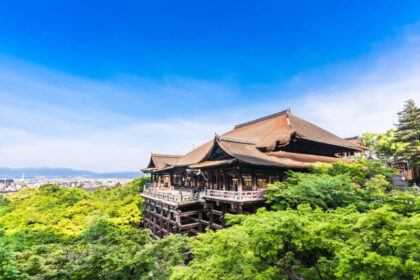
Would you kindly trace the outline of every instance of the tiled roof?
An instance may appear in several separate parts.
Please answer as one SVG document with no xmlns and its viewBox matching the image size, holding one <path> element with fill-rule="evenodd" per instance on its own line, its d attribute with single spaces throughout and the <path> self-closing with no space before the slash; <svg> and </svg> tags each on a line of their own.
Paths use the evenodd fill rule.
<svg viewBox="0 0 420 280">
<path fill-rule="evenodd" d="M 278 147 L 287 146 L 294 138 L 303 138 L 307 140 L 326 144 L 341 147 L 345 150 L 349 150 L 358 151 L 362 149 L 360 145 L 341 138 L 315 125 L 297 117 L 291 114 L 290 110 L 286 110 L 279 113 L 238 125 L 232 130 L 223 134 L 191 151 L 183 156 L 157 155 L 152 153 L 151 163 L 153 162 L 156 169 L 166 169 L 172 166 L 190 166 L 194 168 L 198 166 L 213 166 L 207 160 L 215 145 L 219 145 L 225 152 L 233 158 L 245 163 L 255 165 L 285 167 L 288 168 L 306 168 L 310 163 L 318 161 L 327 162 L 339 161 L 339 158 L 293 153 L 289 153 L 282 151 L 278 151 Z M 226 164 L 227 161 L 220 162 L 216 160 L 213 164 Z M 149 164 L 148 168 L 153 167 L 153 164 Z"/>
</svg>

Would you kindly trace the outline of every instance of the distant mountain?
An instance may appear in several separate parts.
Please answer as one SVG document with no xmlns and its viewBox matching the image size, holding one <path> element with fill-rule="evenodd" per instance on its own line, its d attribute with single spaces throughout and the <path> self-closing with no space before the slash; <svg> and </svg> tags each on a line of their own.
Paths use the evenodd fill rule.
<svg viewBox="0 0 420 280">
<path fill-rule="evenodd" d="M 65 168 L 23 168 L 15 169 L 0 167 L 0 178 L 21 178 L 23 173 L 26 178 L 30 179 L 39 178 L 48 178 L 52 179 L 57 178 L 73 178 L 77 177 L 90 178 L 128 178 L 126 179 L 142 177 L 143 173 L 139 171 L 127 172 L 122 172 L 100 173 L 84 170 L 76 170 Z"/>
</svg>

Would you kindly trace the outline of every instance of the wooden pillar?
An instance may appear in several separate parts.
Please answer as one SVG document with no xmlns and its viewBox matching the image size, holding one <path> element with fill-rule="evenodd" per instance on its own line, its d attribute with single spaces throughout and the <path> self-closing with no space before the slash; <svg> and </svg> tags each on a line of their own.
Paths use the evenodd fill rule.
<svg viewBox="0 0 420 280">
<path fill-rule="evenodd" d="M 238 214 L 243 214 L 243 206 L 242 205 L 238 205 Z"/>
<path fill-rule="evenodd" d="M 160 221 L 159 226 L 160 236 L 163 237 L 164 237 L 164 233 L 165 234 L 163 230 L 164 228 L 164 222 L 163 217 L 164 215 L 163 204 L 160 204 L 160 215 L 159 219 Z"/>
<path fill-rule="evenodd" d="M 156 213 L 154 213 L 153 216 L 153 226 L 152 231 L 155 236 L 156 234 L 156 221 L 157 223 L 156 218 Z"/>
<path fill-rule="evenodd" d="M 254 169 L 252 171 L 252 190 L 255 190 L 253 191 L 257 190 L 257 182 L 256 173 Z"/>
<path fill-rule="evenodd" d="M 223 202 L 222 207 L 223 216 L 221 217 L 222 221 L 222 226 L 225 227 L 226 219 L 225 221 L 225 216 L 227 212 L 227 206 L 225 202 L 224 204 Z"/>
<path fill-rule="evenodd" d="M 203 218 L 202 215 L 203 214 L 202 211 L 199 211 L 198 216 L 198 221 L 199 225 L 198 226 L 198 230 L 199 232 L 203 232 L 202 219 Z"/>
<path fill-rule="evenodd" d="M 176 213 L 173 213 L 174 219 L 176 223 L 175 224 L 173 233 L 179 233 L 181 221 L 180 223 L 180 211 L 178 210 L 176 210 Z"/>
<path fill-rule="evenodd" d="M 210 175 L 211 171 L 207 171 L 204 173 L 207 179 L 207 181 L 205 183 L 206 188 L 210 188 L 211 185 L 210 180 Z M 205 179 L 203 175 L 203 180 L 205 180 Z"/>
<path fill-rule="evenodd" d="M 168 205 L 167 221 L 167 226 L 166 224 L 167 228 L 167 233 L 168 235 L 172 233 L 171 228 L 171 210 Z"/>
<path fill-rule="evenodd" d="M 223 184 L 223 191 L 226 191 L 227 189 L 227 173 L 225 172 L 223 172 L 223 182 L 222 180 Z"/>
<path fill-rule="evenodd" d="M 213 204 L 211 204 L 210 207 L 210 211 L 208 212 L 209 214 L 209 228 L 212 229 L 214 221 L 213 206 Z"/>
<path fill-rule="evenodd" d="M 238 175 L 238 191 L 243 191 L 243 181 L 242 174 L 241 170 L 238 170 L 237 177 Z"/>
</svg>

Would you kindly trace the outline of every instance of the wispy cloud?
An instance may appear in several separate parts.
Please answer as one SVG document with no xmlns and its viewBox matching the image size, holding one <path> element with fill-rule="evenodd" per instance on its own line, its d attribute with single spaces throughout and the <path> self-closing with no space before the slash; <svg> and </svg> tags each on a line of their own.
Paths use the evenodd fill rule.
<svg viewBox="0 0 420 280">
<path fill-rule="evenodd" d="M 273 85 L 249 85 L 245 88 L 232 81 L 209 81 L 169 76 L 156 81 L 123 74 L 106 81 L 82 78 L 5 57 L 0 57 L 3 62 L 0 67 L 0 166 L 20 167 L 37 166 L 66 167 L 106 171 L 137 170 L 145 165 L 151 152 L 183 154 L 214 137 L 214 132 L 221 133 L 232 128 L 235 124 L 280 111 L 290 106 L 293 113 L 341 136 L 354 136 L 368 131 L 379 132 L 391 128 L 396 121 L 396 114 L 402 107 L 405 100 L 412 98 L 420 105 L 420 54 L 418 31 L 405 31 L 396 39 L 399 43 L 392 43 L 357 61 L 344 62 L 308 73 L 300 73 L 288 81 Z"/>
</svg>

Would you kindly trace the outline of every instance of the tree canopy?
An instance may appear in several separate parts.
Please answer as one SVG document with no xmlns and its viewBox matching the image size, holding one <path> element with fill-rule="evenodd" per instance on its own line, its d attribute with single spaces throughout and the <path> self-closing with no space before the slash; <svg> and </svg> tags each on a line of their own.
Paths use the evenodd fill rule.
<svg viewBox="0 0 420 280">
<path fill-rule="evenodd" d="M 299 205 L 296 210 L 269 211 L 261 210 L 255 215 L 243 217 L 240 223 L 227 229 L 214 232 L 210 231 L 188 241 L 195 259 L 187 266 L 181 266 L 176 269 L 171 280 L 192 279 L 299 279 L 417 279 L 420 274 L 420 257 L 418 253 L 420 249 L 418 234 L 420 227 L 420 218 L 418 214 L 406 217 L 393 211 L 386 206 L 361 214 L 354 206 L 324 212 L 319 208 L 314 210 L 308 205 Z"/>
<path fill-rule="evenodd" d="M 142 213 L 142 200 L 139 195 L 147 179 L 136 179 L 127 186 L 108 189 L 100 189 L 93 192 L 86 192 L 80 188 L 67 189 L 52 185 L 46 185 L 37 189 L 27 189 L 5 197 L 0 197 L 0 279 L 158 279 L 168 279 L 173 267 L 183 263 L 188 249 L 185 236 L 176 235 L 157 241 L 151 239 L 148 231 L 140 228 Z"/>
<path fill-rule="evenodd" d="M 416 172 L 417 177 L 419 177 L 418 171 L 420 164 L 420 109 L 415 105 L 414 101 L 410 99 L 406 103 L 403 110 L 398 113 L 398 119 L 397 130 L 395 134 L 396 142 L 403 143 L 404 145 L 402 156 L 409 161 L 410 165 Z"/>
</svg>

